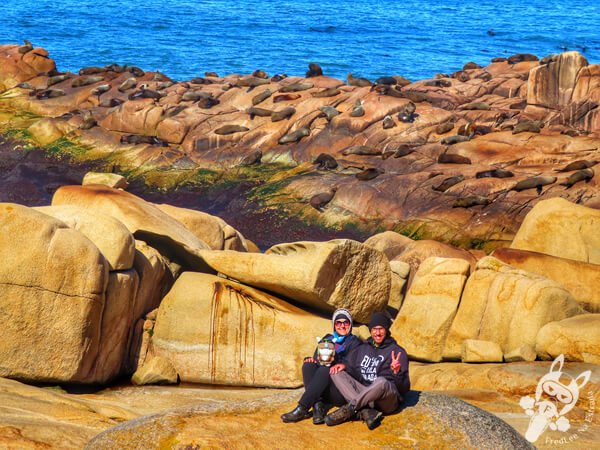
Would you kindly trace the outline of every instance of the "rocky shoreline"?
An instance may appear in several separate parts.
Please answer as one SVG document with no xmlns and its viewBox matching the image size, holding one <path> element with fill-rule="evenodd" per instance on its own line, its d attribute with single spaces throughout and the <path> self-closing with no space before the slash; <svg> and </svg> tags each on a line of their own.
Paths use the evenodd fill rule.
<svg viewBox="0 0 600 450">
<path fill-rule="evenodd" d="M 338 80 L 323 76 L 314 65 L 305 78 L 255 74 L 201 77 L 176 84 L 165 75 L 117 65 L 82 69 L 79 74 L 60 73 L 45 50 L 28 45 L 3 45 L 0 75 L 0 232 L 0 396 L 7 407 L 0 411 L 0 444 L 19 447 L 131 448 L 143 442 L 147 448 L 233 447 L 248 444 L 270 447 L 290 436 L 307 445 L 316 438 L 371 447 L 511 448 L 531 446 L 523 437 L 530 422 L 520 398 L 531 396 L 553 360 L 562 354 L 567 375 L 587 374 L 568 418 L 577 434 L 573 448 L 586 448 L 600 436 L 599 392 L 600 338 L 600 215 L 595 174 L 600 138 L 596 99 L 600 91 L 600 71 L 575 51 L 539 59 L 526 54 L 496 60 L 485 68 L 469 63 L 458 73 L 412 83 L 399 77 Z M 300 360 L 314 349 L 314 338 L 330 330 L 330 313 L 339 306 L 351 310 L 360 335 L 373 312 L 387 310 L 394 318 L 392 332 L 411 357 L 412 400 L 373 433 L 350 423 L 337 430 L 281 424 L 276 417 L 291 404 L 295 391 L 272 394 L 272 388 L 294 389 L 301 385 Z M 136 386 L 93 394 L 69 394 L 43 386 L 107 386 L 126 376 Z M 198 385 L 198 405 L 182 410 L 176 388 L 145 385 L 180 383 Z M 534 444 L 544 448 L 566 436 L 555 428 Z M 157 396 L 146 404 L 144 392 Z M 286 345 L 273 345 L 284 335 Z"/>
</svg>

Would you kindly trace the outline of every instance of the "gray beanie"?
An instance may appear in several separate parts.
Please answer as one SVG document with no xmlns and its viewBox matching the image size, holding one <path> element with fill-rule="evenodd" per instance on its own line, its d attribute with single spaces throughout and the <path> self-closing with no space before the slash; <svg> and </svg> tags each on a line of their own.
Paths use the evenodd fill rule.
<svg viewBox="0 0 600 450">
<path fill-rule="evenodd" d="M 347 319 L 350 323 L 350 329 L 352 328 L 353 324 L 353 322 L 351 314 L 348 310 L 343 308 L 339 308 L 333 313 L 332 318 L 332 324 L 335 330 L 335 321 L 339 319 Z"/>
</svg>

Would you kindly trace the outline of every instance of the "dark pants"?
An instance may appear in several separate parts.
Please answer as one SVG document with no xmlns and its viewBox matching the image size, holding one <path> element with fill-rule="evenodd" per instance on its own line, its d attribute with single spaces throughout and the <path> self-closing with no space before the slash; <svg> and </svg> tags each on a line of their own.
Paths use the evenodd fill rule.
<svg viewBox="0 0 600 450">
<path fill-rule="evenodd" d="M 401 397 L 398 393 L 397 389 L 393 383 L 382 377 L 378 377 L 368 386 L 364 385 L 356 380 L 346 372 L 343 371 L 333 375 L 332 380 L 348 402 L 351 405 L 357 410 L 365 408 L 375 408 L 385 414 L 389 414 L 395 411 L 398 407 Z"/>
<path fill-rule="evenodd" d="M 305 391 L 299 401 L 299 404 L 309 409 L 317 402 L 320 401 L 337 406 L 345 405 L 346 401 L 337 388 L 331 380 L 329 372 L 329 367 L 308 362 L 303 364 L 302 369 Z"/>
</svg>

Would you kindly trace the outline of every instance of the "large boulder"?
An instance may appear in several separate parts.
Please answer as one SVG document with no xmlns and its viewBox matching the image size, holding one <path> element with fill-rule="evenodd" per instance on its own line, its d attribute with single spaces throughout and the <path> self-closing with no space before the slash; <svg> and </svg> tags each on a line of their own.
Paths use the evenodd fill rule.
<svg viewBox="0 0 600 450">
<path fill-rule="evenodd" d="M 514 238 L 510 248 L 523 250 L 527 250 L 588 263 L 600 264 L 600 215 L 599 210 L 575 204 L 561 198 L 554 198 L 538 202 L 525 218 Z"/>
<path fill-rule="evenodd" d="M 325 242 L 300 242 L 276 245 L 267 250 L 265 254 L 235 252 L 231 251 L 200 251 L 199 254 L 213 269 L 245 284 L 276 293 L 326 313 L 331 313 L 337 308 L 348 308 L 356 321 L 367 322 L 373 312 L 385 309 L 389 299 L 391 284 L 390 266 L 386 257 L 380 252 L 355 241 L 342 239 Z"/>
<path fill-rule="evenodd" d="M 0 313 L 2 329 L 0 343 L 0 376 L 40 382 L 88 382 L 99 348 L 101 336 L 101 321 L 105 303 L 105 292 L 108 281 L 108 264 L 94 243 L 77 230 L 69 228 L 63 222 L 33 209 L 14 204 L 0 204 Z"/>
<path fill-rule="evenodd" d="M 386 231 L 372 236 L 365 241 L 364 245 L 368 246 L 383 252 L 390 261 L 403 252 L 405 248 L 414 242 L 412 239 L 401 234 L 391 231 Z"/>
<path fill-rule="evenodd" d="M 581 262 L 555 256 L 523 250 L 504 248 L 499 248 L 494 251 L 492 255 L 505 263 L 517 268 L 549 278 L 564 286 L 584 309 L 590 312 L 600 312 L 600 265 Z"/>
<path fill-rule="evenodd" d="M 553 281 L 535 274 L 513 268 L 492 257 L 486 257 L 478 262 L 477 269 L 467 280 L 458 311 L 450 328 L 443 354 L 444 358 L 452 360 L 460 360 L 463 341 L 467 339 L 485 340 L 497 343 L 505 354 L 524 345 L 535 346 L 536 336 L 541 327 L 550 322 L 564 319 L 579 314 L 583 311 L 572 296 L 565 288 Z"/>
<path fill-rule="evenodd" d="M 391 277 L 391 284 L 390 295 L 388 303 L 389 307 L 399 310 L 402 304 L 404 296 L 405 288 L 410 272 L 410 265 L 401 261 L 390 261 Z"/>
<path fill-rule="evenodd" d="M 478 363 L 499 362 L 503 362 L 503 354 L 502 350 L 498 344 L 494 342 L 480 340 L 468 339 L 463 342 L 461 349 L 461 361 L 467 363 Z"/>
<path fill-rule="evenodd" d="M 196 255 L 195 250 L 209 248 L 206 244 L 197 237 L 181 223 L 159 209 L 154 205 L 130 193 L 120 190 L 101 185 L 89 185 L 87 186 L 64 186 L 58 189 L 52 198 L 52 205 L 76 205 L 103 214 L 113 217 L 123 223 L 136 239 L 142 240 L 158 250 L 165 257 L 183 266 L 197 270 L 207 270 L 206 264 Z"/>
<path fill-rule="evenodd" d="M 243 235 L 229 225 L 222 219 L 204 212 L 172 206 L 167 204 L 156 204 L 158 208 L 185 225 L 192 233 L 214 250 L 223 250 L 248 251 Z"/>
<path fill-rule="evenodd" d="M 178 375 L 174 367 L 167 359 L 159 357 L 153 357 L 135 372 L 131 380 L 134 385 L 159 384 L 176 384 L 178 381 Z"/>
<path fill-rule="evenodd" d="M 160 305 L 152 338 L 153 355 L 170 360 L 183 382 L 252 386 L 295 387 L 302 385 L 301 364 L 303 356 L 312 355 L 316 344 L 315 337 L 321 336 L 331 329 L 331 321 L 317 317 L 270 295 L 238 283 L 208 274 L 185 272 L 180 277 Z"/>
<path fill-rule="evenodd" d="M 405 349 L 410 357 L 414 359 L 437 362 L 441 360 L 446 337 L 456 313 L 464 286 L 470 269 L 469 263 L 462 259 L 430 257 L 421 264 L 398 315 L 391 328 L 392 333 Z"/>
<path fill-rule="evenodd" d="M 49 215 L 63 222 L 71 228 L 79 231 L 95 244 L 108 262 L 110 270 L 127 270 L 132 268 L 135 254 L 135 245 L 133 236 L 121 222 L 111 216 L 74 205 L 61 205 L 59 206 L 46 206 L 34 208 L 43 213 Z"/>
<path fill-rule="evenodd" d="M 600 364 L 600 314 L 583 314 L 563 320 L 549 323 L 539 330 L 536 340 L 536 351 L 539 357 L 543 359 L 553 359 L 559 355 L 564 353 L 566 361 L 576 361 L 596 364 Z"/>
</svg>

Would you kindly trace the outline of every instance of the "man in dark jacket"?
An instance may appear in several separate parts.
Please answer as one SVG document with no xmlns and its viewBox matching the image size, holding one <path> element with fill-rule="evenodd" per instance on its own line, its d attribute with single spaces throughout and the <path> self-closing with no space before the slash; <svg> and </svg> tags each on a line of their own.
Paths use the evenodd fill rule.
<svg viewBox="0 0 600 450">
<path fill-rule="evenodd" d="M 406 351 L 396 343 L 395 339 L 391 337 L 390 332 L 391 321 L 384 313 L 374 313 L 369 323 L 370 338 L 346 359 L 346 364 L 339 364 L 331 368 L 333 382 L 348 403 L 333 413 L 326 416 L 325 423 L 330 426 L 336 425 L 360 416 L 367 424 L 368 428 L 372 430 L 380 424 L 382 413 L 388 414 L 394 412 L 403 400 L 403 396 L 410 390 L 410 383 L 408 369 L 408 357 Z"/>
</svg>

